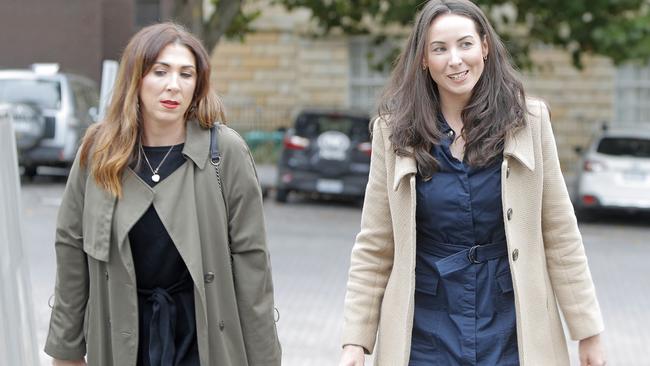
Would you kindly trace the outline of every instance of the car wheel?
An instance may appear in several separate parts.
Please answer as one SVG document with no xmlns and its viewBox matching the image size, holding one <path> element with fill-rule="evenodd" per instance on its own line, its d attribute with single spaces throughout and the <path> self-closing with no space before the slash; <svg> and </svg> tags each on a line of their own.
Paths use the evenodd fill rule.
<svg viewBox="0 0 650 366">
<path fill-rule="evenodd" d="M 26 165 L 28 166 L 24 166 L 24 176 L 29 179 L 33 179 L 37 174 L 37 166 L 33 165 Z"/>
<path fill-rule="evenodd" d="M 596 213 L 592 210 L 584 208 L 578 208 L 575 213 L 577 218 L 579 222 L 592 222 L 596 220 Z"/>
<path fill-rule="evenodd" d="M 276 202 L 282 203 L 286 203 L 287 202 L 290 191 L 287 189 L 277 189 L 275 197 Z"/>
<path fill-rule="evenodd" d="M 16 146 L 19 151 L 25 151 L 39 144 L 40 140 L 43 138 L 45 126 L 45 120 L 39 108 L 35 105 L 24 103 L 19 103 L 11 106 L 10 112 L 12 116 L 12 120 L 16 137 Z"/>
</svg>

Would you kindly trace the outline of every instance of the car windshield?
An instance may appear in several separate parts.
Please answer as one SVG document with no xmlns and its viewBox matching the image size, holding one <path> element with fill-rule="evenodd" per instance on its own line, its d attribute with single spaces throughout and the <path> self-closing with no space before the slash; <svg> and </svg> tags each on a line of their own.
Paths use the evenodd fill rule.
<svg viewBox="0 0 650 366">
<path fill-rule="evenodd" d="M 341 115 L 311 114 L 300 115 L 296 123 L 296 133 L 301 136 L 311 138 L 316 138 L 322 133 L 328 131 L 338 131 L 346 134 L 353 141 L 369 141 L 369 131 L 368 126 L 369 120 L 364 118 Z"/>
<path fill-rule="evenodd" d="M 28 103 L 35 104 L 45 109 L 58 109 L 60 106 L 61 93 L 60 88 L 60 83 L 56 81 L 32 79 L 31 80 L 21 79 L 2 79 L 0 82 L 0 102 L 17 103 Z"/>
<path fill-rule="evenodd" d="M 598 146 L 597 151 L 598 153 L 615 156 L 629 156 L 646 158 L 650 158 L 650 139 L 632 138 L 606 137 L 601 140 Z"/>
</svg>

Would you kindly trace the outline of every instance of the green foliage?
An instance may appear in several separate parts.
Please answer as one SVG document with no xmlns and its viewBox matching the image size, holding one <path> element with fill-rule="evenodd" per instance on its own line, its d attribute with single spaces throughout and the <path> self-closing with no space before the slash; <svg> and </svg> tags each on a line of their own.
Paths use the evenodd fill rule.
<svg viewBox="0 0 650 366">
<path fill-rule="evenodd" d="M 251 23 L 261 15 L 261 11 L 257 10 L 253 11 L 244 11 L 244 9 L 240 7 L 239 10 L 226 29 L 224 35 L 230 38 L 235 38 L 243 41 L 246 33 L 252 32 L 252 28 L 250 27 Z M 230 1 L 228 0 L 211 0 L 217 9 L 220 1 Z M 243 6 L 243 0 L 242 3 Z"/>
<path fill-rule="evenodd" d="M 589 53 L 608 56 L 616 63 L 633 60 L 646 62 L 650 57 L 650 0 L 476 0 L 489 17 L 519 66 L 526 67 L 532 65 L 528 56 L 531 44 L 540 43 L 559 46 L 571 52 L 575 66 L 580 68 L 583 53 Z M 324 34 L 338 29 L 347 34 L 371 34 L 379 38 L 387 36 L 380 30 L 389 25 L 409 26 L 424 1 L 418 0 L 273 0 L 289 9 L 309 8 Z"/>
</svg>

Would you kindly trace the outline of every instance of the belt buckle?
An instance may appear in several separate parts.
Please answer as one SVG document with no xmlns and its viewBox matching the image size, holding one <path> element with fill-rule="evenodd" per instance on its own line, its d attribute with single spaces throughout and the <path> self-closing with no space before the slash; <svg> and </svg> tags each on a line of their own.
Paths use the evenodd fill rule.
<svg viewBox="0 0 650 366">
<path fill-rule="evenodd" d="M 477 245 L 479 244 L 473 246 L 468 250 L 467 257 L 470 263 L 475 264 L 479 264 L 484 262 L 478 260 L 476 257 L 476 252 L 479 247 L 481 247 L 481 245 Z"/>
</svg>

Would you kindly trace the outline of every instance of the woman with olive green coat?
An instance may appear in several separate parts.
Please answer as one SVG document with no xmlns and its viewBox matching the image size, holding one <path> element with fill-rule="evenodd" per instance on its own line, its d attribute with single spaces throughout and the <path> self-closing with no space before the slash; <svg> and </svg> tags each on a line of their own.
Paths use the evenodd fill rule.
<svg viewBox="0 0 650 366">
<path fill-rule="evenodd" d="M 252 159 L 244 142 L 234 131 L 224 126 L 218 128 L 221 178 L 226 202 L 222 198 L 214 167 L 209 160 L 210 132 L 191 119 L 187 122 L 185 145 L 182 152 L 188 160 L 175 172 L 153 188 L 143 183 L 130 168 L 122 174 L 123 196 L 118 199 L 98 187 L 86 169 L 80 167 L 78 156 L 73 166 L 59 212 L 55 245 L 58 264 L 56 285 L 57 293 L 65 293 L 67 297 L 55 299 L 45 351 L 56 358 L 64 360 L 81 359 L 87 352 L 87 363 L 94 366 L 135 365 L 138 348 L 138 302 L 136 282 L 128 232 L 152 203 L 185 263 L 193 280 L 198 344 L 201 365 L 245 366 L 250 365 L 280 365 L 281 353 L 274 322 L 274 308 L 270 264 L 266 246 L 261 194 Z"/>
</svg>

